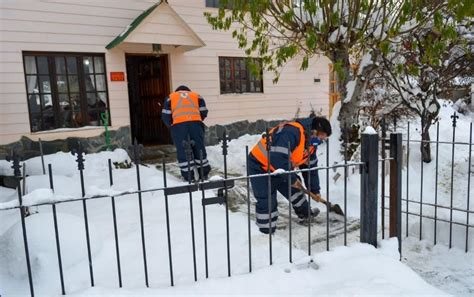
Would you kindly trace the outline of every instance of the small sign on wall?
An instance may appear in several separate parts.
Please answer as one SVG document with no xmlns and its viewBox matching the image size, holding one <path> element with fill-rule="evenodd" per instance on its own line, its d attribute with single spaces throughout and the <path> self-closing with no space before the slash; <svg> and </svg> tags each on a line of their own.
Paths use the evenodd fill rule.
<svg viewBox="0 0 474 297">
<path fill-rule="evenodd" d="M 110 72 L 110 77 L 111 81 L 123 81 L 125 80 L 125 76 L 124 72 Z"/>
</svg>

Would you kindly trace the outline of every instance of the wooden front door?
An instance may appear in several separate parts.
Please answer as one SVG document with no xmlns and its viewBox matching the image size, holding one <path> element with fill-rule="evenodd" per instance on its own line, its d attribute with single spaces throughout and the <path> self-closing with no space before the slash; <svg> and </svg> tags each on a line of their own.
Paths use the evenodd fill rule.
<svg viewBox="0 0 474 297">
<path fill-rule="evenodd" d="M 164 105 L 164 100 L 169 94 L 168 57 L 165 55 L 157 56 L 126 55 L 126 61 L 130 108 L 132 137 L 137 139 L 139 143 L 147 145 L 160 144 L 168 144 L 172 143 L 168 129 L 161 120 L 161 112 Z"/>
</svg>

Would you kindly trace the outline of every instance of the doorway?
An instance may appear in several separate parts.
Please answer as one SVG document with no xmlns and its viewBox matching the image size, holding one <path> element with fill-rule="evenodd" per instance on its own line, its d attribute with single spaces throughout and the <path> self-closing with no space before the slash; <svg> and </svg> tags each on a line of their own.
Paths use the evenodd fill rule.
<svg viewBox="0 0 474 297">
<path fill-rule="evenodd" d="M 161 121 L 161 112 L 164 105 L 164 101 L 170 93 L 169 83 L 168 56 L 166 55 L 157 56 L 141 55 L 126 55 L 126 65 L 128 81 L 131 126 L 132 138 L 145 145 L 172 144 L 168 127 Z"/>
</svg>

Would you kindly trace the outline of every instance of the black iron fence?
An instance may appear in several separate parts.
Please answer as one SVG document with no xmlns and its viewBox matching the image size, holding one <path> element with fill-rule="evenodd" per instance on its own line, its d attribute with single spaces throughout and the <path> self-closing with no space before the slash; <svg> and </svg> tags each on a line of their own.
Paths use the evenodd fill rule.
<svg viewBox="0 0 474 297">
<path fill-rule="evenodd" d="M 424 140 L 410 138 L 413 131 L 413 125 L 408 121 L 403 141 L 404 147 L 404 156 L 406 168 L 404 175 L 405 183 L 403 202 L 401 211 L 403 215 L 405 236 L 417 236 L 421 240 L 432 239 L 435 246 L 439 241 L 439 236 L 445 235 L 449 238 L 446 243 L 451 249 L 453 245 L 453 226 L 458 226 L 465 229 L 465 236 L 464 249 L 466 253 L 470 250 L 469 241 L 469 233 L 473 230 L 474 226 L 470 221 L 470 217 L 474 212 L 470 207 L 470 196 L 472 189 L 471 179 L 474 172 L 472 161 L 473 149 L 473 122 L 469 126 L 469 142 L 456 140 L 456 135 L 458 115 L 454 113 L 451 117 L 451 141 L 440 141 L 440 122 L 436 122 L 436 140 Z M 434 193 L 426 193 L 425 182 L 427 173 L 425 167 L 427 166 L 422 157 L 416 161 L 410 156 L 415 152 L 419 152 L 421 143 L 430 145 L 434 150 L 434 159 L 430 162 L 434 164 Z M 450 146 L 449 173 L 448 178 L 441 182 L 440 177 L 440 149 L 442 145 Z M 385 200 L 391 198 L 386 195 L 385 184 L 385 176 L 382 175 L 381 182 L 382 188 L 381 192 L 382 202 L 381 210 L 382 214 L 382 238 L 385 234 L 385 210 L 389 210 L 393 206 L 385 207 Z M 455 155 L 463 153 L 465 159 L 458 162 L 464 174 L 456 180 L 454 173 L 456 165 Z M 449 194 L 449 201 L 439 201 L 441 184 Z M 465 189 L 454 189 L 455 181 L 465 181 L 466 196 L 460 191 Z M 382 124 L 382 147 L 386 148 L 385 126 Z M 449 211 L 449 218 L 439 217 L 439 209 Z M 465 213 L 465 220 L 452 218 L 454 213 Z M 414 172 L 410 167 L 415 162 L 419 162 L 419 172 Z M 448 225 L 447 231 L 438 227 L 443 223 Z M 463 206 L 454 206 L 455 196 L 456 198 Z M 434 201 L 428 201 L 427 196 L 434 194 Z M 462 147 L 467 147 L 467 153 L 458 151 Z M 412 187 L 418 187 L 418 193 L 412 193 Z M 414 230 L 409 227 L 415 224 L 418 230 Z M 427 221 L 433 224 L 431 233 L 431 224 L 427 226 Z M 382 162 L 382 172 L 386 171 Z M 446 165 L 442 170 L 446 173 Z M 382 151 L 382 155 L 386 152 Z"/>
<path fill-rule="evenodd" d="M 85 165 L 84 152 L 80 145 L 73 153 L 77 160 L 82 196 L 63 200 L 29 204 L 24 204 L 22 200 L 21 171 L 21 161 L 18 155 L 13 154 L 11 159 L 17 182 L 18 196 L 18 204 L 4 209 L 18 209 L 20 214 L 30 294 L 34 296 L 34 283 L 28 246 L 26 209 L 32 206 L 51 205 L 54 222 L 54 229 L 61 294 L 66 294 L 62 256 L 56 208 L 57 205 L 74 201 L 82 201 L 82 207 L 87 247 L 88 266 L 91 286 L 95 286 L 94 261 L 91 251 L 91 239 L 89 234 L 88 201 L 94 199 L 111 199 L 111 205 L 114 235 L 118 286 L 122 288 L 122 268 L 115 201 L 122 196 L 136 195 L 138 199 L 140 222 L 141 254 L 143 260 L 144 280 L 145 286 L 149 288 L 149 276 L 148 272 L 142 198 L 143 193 L 162 192 L 165 204 L 167 242 L 170 286 L 175 286 L 174 275 L 172 236 L 170 225 L 169 196 L 188 193 L 194 280 L 198 280 L 193 202 L 196 197 L 193 193 L 201 192 L 201 197 L 204 237 L 205 278 L 209 277 L 206 207 L 215 204 L 225 204 L 226 224 L 227 274 L 231 277 L 232 271 L 230 236 L 228 192 L 238 180 L 245 182 L 246 188 L 248 247 L 248 271 L 252 272 L 252 257 L 250 179 L 258 177 L 267 176 L 270 188 L 273 176 L 314 171 L 326 171 L 326 250 L 330 249 L 330 221 L 329 213 L 331 205 L 329 194 L 330 190 L 329 169 L 344 168 L 344 197 L 343 203 L 344 215 L 344 245 L 347 245 L 347 191 L 348 169 L 352 167 L 358 167 L 360 172 L 361 189 L 360 196 L 361 202 L 360 241 L 376 246 L 378 230 L 378 205 L 379 163 L 390 161 L 392 184 L 390 206 L 390 236 L 396 236 L 399 240 L 399 248 L 401 253 L 401 196 L 402 192 L 401 175 L 402 153 L 402 134 L 391 134 L 389 141 L 391 150 L 388 158 L 379 159 L 379 138 L 377 134 L 362 134 L 361 162 L 349 162 L 346 157 L 344 163 L 329 165 L 329 142 L 326 143 L 327 155 L 326 166 L 311 168 L 272 172 L 256 175 L 248 174 L 230 178 L 227 173 L 227 155 L 228 141 L 225 133 L 222 139 L 222 151 L 224 166 L 224 178 L 219 180 L 200 181 L 177 186 L 167 186 L 167 164 L 163 161 L 162 165 L 163 177 L 163 187 L 145 189 L 141 188 L 140 163 L 141 146 L 136 141 L 131 149 L 133 162 L 136 169 L 137 190 L 120 192 L 109 195 L 86 196 L 85 190 L 84 171 Z M 293 262 L 292 206 L 288 210 L 289 221 L 288 232 L 288 261 Z M 268 238 L 269 264 L 273 265 L 273 235 L 270 231 Z M 307 253 L 311 255 L 311 240 L 312 224 L 307 225 L 308 238 Z M 110 185 L 114 185 L 114 179 L 111 160 L 107 160 Z M 53 165 L 48 164 L 50 187 L 54 192 Z M 185 146 L 188 153 L 188 169 L 191 169 L 191 143 L 186 141 Z M 217 190 L 217 196 L 208 197 L 208 190 Z M 291 185 L 288 178 L 288 191 L 291 192 Z M 266 151 L 271 151 L 270 141 Z M 248 171 L 248 146 L 246 151 Z M 268 198 L 270 211 L 272 200 Z M 311 200 L 308 196 L 309 205 L 311 210 Z M 310 190 L 312 185 L 306 185 Z"/>
</svg>

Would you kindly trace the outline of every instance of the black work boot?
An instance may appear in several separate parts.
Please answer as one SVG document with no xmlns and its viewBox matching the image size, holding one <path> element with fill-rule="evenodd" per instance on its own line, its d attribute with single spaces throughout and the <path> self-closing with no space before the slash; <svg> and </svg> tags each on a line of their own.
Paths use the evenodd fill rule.
<svg viewBox="0 0 474 297">
<path fill-rule="evenodd" d="M 318 216 L 320 212 L 319 208 L 315 207 L 313 209 L 312 207 L 309 217 L 307 212 L 298 214 L 298 218 L 300 219 L 300 223 L 305 224 L 312 223 L 314 219 L 314 218 Z"/>
</svg>

